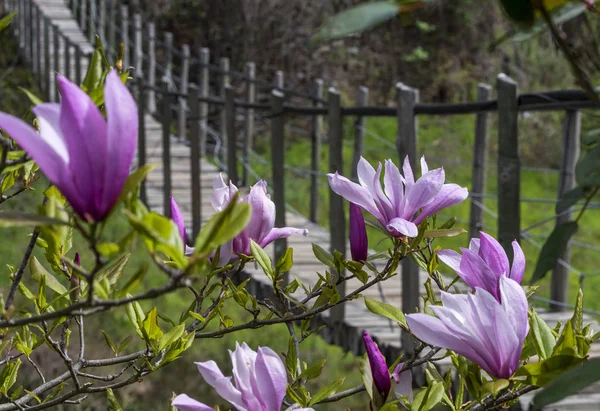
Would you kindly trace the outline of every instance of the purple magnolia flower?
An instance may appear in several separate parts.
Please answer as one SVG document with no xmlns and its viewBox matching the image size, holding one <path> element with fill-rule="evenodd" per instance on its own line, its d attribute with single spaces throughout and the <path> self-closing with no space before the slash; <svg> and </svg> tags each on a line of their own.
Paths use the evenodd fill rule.
<svg viewBox="0 0 600 411">
<path fill-rule="evenodd" d="M 524 274 L 526 263 L 524 253 L 516 240 L 512 242 L 514 258 L 511 268 L 505 251 L 498 241 L 484 232 L 480 232 L 480 239 L 472 239 L 468 248 L 461 248 L 462 256 L 454 250 L 441 250 L 437 252 L 439 259 L 453 269 L 472 289 L 481 288 L 489 292 L 500 302 L 499 282 L 501 277 L 508 277 L 520 284 Z"/>
<path fill-rule="evenodd" d="M 384 191 L 380 180 L 382 169 L 381 162 L 376 170 L 361 156 L 357 172 L 360 185 L 355 183 L 337 173 L 328 175 L 331 188 L 334 192 L 360 207 L 374 216 L 392 236 L 397 237 L 405 236 L 414 237 L 418 235 L 418 225 L 426 218 L 431 216 L 442 209 L 462 202 L 468 195 L 468 190 L 455 184 L 444 184 L 445 176 L 443 167 L 430 171 L 423 156 L 421 160 L 422 177 L 415 181 L 408 157 L 404 159 L 403 176 L 390 159 L 385 161 Z"/>
<path fill-rule="evenodd" d="M 184 251 L 185 255 L 190 255 L 194 253 L 194 248 L 187 246 L 187 236 L 186 232 L 185 223 L 182 213 L 175 200 L 172 195 L 170 198 L 170 217 L 178 228 L 181 237 L 184 244 Z"/>
<path fill-rule="evenodd" d="M 364 262 L 367 260 L 368 252 L 368 238 L 364 218 L 361 209 L 355 203 L 350 203 L 350 225 L 349 236 L 352 260 L 359 262 Z"/>
<path fill-rule="evenodd" d="M 231 382 L 231 377 L 225 377 L 214 361 L 198 362 L 196 364 L 200 373 L 206 382 L 214 388 L 221 397 L 230 403 L 239 411 L 273 411 L 281 409 L 287 386 L 287 378 L 285 365 L 274 351 L 267 347 L 258 347 L 258 353 L 254 351 L 245 343 L 236 346 L 236 351 L 230 352 L 233 368 L 233 377 L 235 385 Z M 189 397 L 182 393 L 173 400 L 172 405 L 182 411 L 215 411 L 214 409 Z M 311 411 L 313 408 L 302 408 L 298 411 Z"/>
<path fill-rule="evenodd" d="M 138 112 L 133 98 L 114 70 L 107 75 L 104 92 L 105 100 L 106 120 L 89 96 L 76 85 L 60 75 L 56 76 L 61 96 L 61 103 L 45 103 L 35 106 L 32 110 L 38 119 L 39 133 L 19 118 L 0 112 L 0 127 L 18 143 L 36 162 L 47 177 L 64 195 L 78 215 L 87 220 L 100 221 L 109 213 L 121 192 L 130 170 L 136 147 L 138 127 Z"/>
<path fill-rule="evenodd" d="M 451 350 L 478 364 L 489 374 L 499 378 L 509 378 L 517 369 L 525 338 L 528 332 L 528 306 L 525 293 L 517 282 L 505 276 L 500 276 L 500 287 L 501 303 L 485 289 L 477 288 L 475 294 L 457 295 L 441 292 L 442 306 L 430 306 L 437 317 L 426 314 L 408 314 L 406 318 L 411 331 L 417 338 L 429 344 Z"/>
<path fill-rule="evenodd" d="M 366 350 L 374 385 L 381 398 L 382 402 L 379 406 L 385 402 L 391 389 L 391 383 L 390 376 L 385 358 L 367 331 L 363 331 L 363 340 Z"/>
<path fill-rule="evenodd" d="M 246 227 L 237 237 L 233 239 L 231 250 L 234 254 L 240 254 L 251 255 L 250 244 L 251 239 L 264 248 L 272 242 L 281 238 L 286 238 L 294 234 L 298 235 L 307 236 L 309 230 L 289 227 L 278 228 L 274 228 L 275 220 L 275 205 L 267 193 L 266 182 L 261 180 L 251 187 L 250 193 L 238 201 L 247 202 L 251 207 L 251 216 L 249 224 Z M 216 178 L 213 185 L 214 191 L 212 197 L 212 205 L 218 211 L 224 209 L 238 191 L 237 187 L 230 182 L 227 186 L 220 174 Z M 227 251 L 221 246 L 221 253 L 222 258 L 225 256 Z"/>
<path fill-rule="evenodd" d="M 412 376 L 412 370 L 410 369 L 403 371 L 402 370 L 404 363 L 401 362 L 397 365 L 392 374 L 392 379 L 393 377 L 395 383 L 394 392 L 397 398 L 403 396 L 407 396 L 412 403 L 413 399 Z"/>
</svg>

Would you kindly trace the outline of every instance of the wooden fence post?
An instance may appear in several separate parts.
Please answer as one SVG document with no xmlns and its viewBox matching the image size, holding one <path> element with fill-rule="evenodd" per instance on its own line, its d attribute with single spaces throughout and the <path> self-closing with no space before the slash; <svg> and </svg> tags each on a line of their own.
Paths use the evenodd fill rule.
<svg viewBox="0 0 600 411">
<path fill-rule="evenodd" d="M 77 20 L 77 13 L 79 4 L 79 0 L 72 0 L 71 3 L 71 13 L 74 19 Z"/>
<path fill-rule="evenodd" d="M 95 44 L 96 24 L 96 0 L 88 0 L 90 1 L 89 10 L 89 18 L 88 25 L 89 25 L 88 29 L 89 33 L 88 34 L 88 38 L 91 44 Z M 85 30 L 84 26 L 81 30 Z"/>
<path fill-rule="evenodd" d="M 471 205 L 470 214 L 469 237 L 474 238 L 479 237 L 479 233 L 482 228 L 482 220 L 483 210 L 479 204 L 483 205 L 485 200 L 484 198 L 486 183 L 487 153 L 488 133 L 488 113 L 478 113 L 476 117 L 475 134 L 474 153 L 472 171 Z M 491 86 L 486 84 L 480 83 L 478 86 L 477 101 L 485 101 L 489 99 L 491 92 Z"/>
<path fill-rule="evenodd" d="M 248 107 L 245 111 L 244 134 L 243 156 L 242 177 L 242 185 L 245 186 L 249 185 L 248 167 L 250 162 L 249 153 L 253 142 L 254 132 L 254 109 Z M 256 71 L 254 62 L 247 62 L 245 72 L 246 80 L 246 102 L 250 104 L 255 103 L 255 77 Z"/>
<path fill-rule="evenodd" d="M 511 243 L 515 240 L 520 241 L 520 170 L 518 128 L 518 111 L 517 88 L 516 82 L 504 74 L 500 74 L 497 78 L 498 123 L 498 240 L 506 252 L 511 263 L 513 259 L 513 252 Z"/>
<path fill-rule="evenodd" d="M 130 57 L 129 36 L 129 25 L 128 6 L 124 5 L 120 6 L 121 28 L 121 41 L 124 47 L 123 62 L 123 68 L 125 69 L 131 65 Z"/>
<path fill-rule="evenodd" d="M 82 78 L 82 65 L 81 67 L 82 60 L 81 49 L 79 45 L 75 45 L 75 78 L 76 84 L 81 85 L 83 79 Z"/>
<path fill-rule="evenodd" d="M 156 112 L 156 94 L 153 89 L 156 85 L 156 29 L 155 24 L 152 22 L 148 24 L 148 72 L 147 76 L 149 89 L 147 94 L 148 98 L 148 110 L 151 114 Z"/>
<path fill-rule="evenodd" d="M 193 240 L 197 237 L 200 231 L 202 214 L 201 211 L 202 206 L 201 199 L 201 160 L 200 141 L 201 123 L 199 98 L 200 96 L 199 89 L 192 84 L 190 87 L 188 98 L 190 110 L 191 122 L 190 126 L 191 170 L 192 225 L 192 230 Z"/>
<path fill-rule="evenodd" d="M 210 50 L 207 48 L 201 48 L 199 55 L 200 64 L 199 89 L 199 93 L 200 97 L 205 98 L 209 96 L 209 80 L 210 70 L 209 66 L 210 62 Z M 200 155 L 205 156 L 207 152 L 207 138 L 208 116 L 208 103 L 204 101 L 199 103 L 200 129 Z"/>
<path fill-rule="evenodd" d="M 98 34 L 100 38 L 104 48 L 107 49 L 106 38 L 106 0 L 100 0 L 99 7 L 99 19 Z"/>
<path fill-rule="evenodd" d="M 116 13 L 117 15 L 116 2 L 118 0 L 109 0 L 108 19 L 108 33 L 107 38 L 108 42 L 107 46 L 109 50 L 112 50 L 112 58 L 116 59 L 118 48 L 116 42 Z"/>
<path fill-rule="evenodd" d="M 26 5 L 27 13 L 26 21 L 24 27 L 26 34 L 27 41 L 26 42 L 26 53 L 27 61 L 31 64 L 33 64 L 33 47 L 34 49 L 32 30 L 30 29 L 30 25 L 33 20 L 33 0 L 28 0 L 30 1 L 26 1 Z"/>
<path fill-rule="evenodd" d="M 222 148 L 220 152 L 218 157 L 223 163 L 226 162 L 227 156 L 227 141 L 228 143 L 227 134 L 227 120 L 226 116 L 225 107 L 223 106 L 220 113 L 220 133 Z M 227 87 L 230 83 L 230 78 L 229 74 L 230 68 L 230 63 L 228 58 L 221 58 L 219 62 L 220 74 L 220 97 L 224 99 L 225 97 L 225 91 Z"/>
<path fill-rule="evenodd" d="M 182 94 L 187 94 L 188 90 L 189 74 L 189 70 L 191 55 L 189 45 L 182 45 L 182 57 L 180 77 L 180 87 L 179 92 Z M 178 102 L 178 135 L 179 139 L 184 140 L 186 136 L 187 110 L 187 102 L 185 97 L 179 97 Z"/>
<path fill-rule="evenodd" d="M 32 39 L 32 54 L 31 69 L 34 75 L 40 75 L 39 64 L 39 42 L 37 22 L 37 18 L 39 11 L 38 6 L 32 2 L 31 9 L 31 19 L 29 23 L 29 27 L 30 35 Z"/>
<path fill-rule="evenodd" d="M 274 85 L 276 88 L 283 92 L 284 84 L 284 78 L 285 76 L 283 71 L 279 70 L 275 73 Z"/>
<path fill-rule="evenodd" d="M 140 13 L 134 13 L 134 57 L 133 62 L 135 77 L 142 77 L 144 72 L 143 67 L 143 51 L 142 28 L 142 17 Z"/>
<path fill-rule="evenodd" d="M 136 79 L 138 94 L 138 130 L 139 135 L 138 138 L 138 143 L 137 152 L 138 162 L 137 167 L 140 168 L 146 165 L 146 143 L 145 120 L 147 109 L 147 105 L 145 83 L 143 76 L 138 76 Z M 140 191 L 140 199 L 144 204 L 148 205 L 147 193 L 145 179 L 141 182 Z"/>
<path fill-rule="evenodd" d="M 44 66 L 44 70 L 43 74 L 45 85 L 44 90 L 49 102 L 51 99 L 51 90 L 53 79 L 53 70 L 51 69 L 52 65 L 50 57 L 50 21 L 48 16 L 44 16 Z"/>
<path fill-rule="evenodd" d="M 273 116 L 271 119 L 271 156 L 272 166 L 273 196 L 276 212 L 276 219 L 275 223 L 276 227 L 282 227 L 286 226 L 285 188 L 284 180 L 285 150 L 285 116 L 283 112 L 284 102 L 284 94 L 278 90 L 271 90 L 271 112 Z M 284 238 L 274 241 L 274 261 L 277 262 L 284 253 L 287 248 L 287 239 Z M 284 277 L 284 283 L 288 284 L 289 274 L 286 273 Z"/>
<path fill-rule="evenodd" d="M 70 40 L 65 33 L 64 35 L 63 33 L 64 55 L 64 72 L 62 73 L 66 78 L 70 78 L 71 76 L 71 44 Z"/>
<path fill-rule="evenodd" d="M 172 105 L 174 102 L 174 96 L 169 93 L 168 83 L 163 82 L 161 115 L 162 119 L 163 171 L 163 215 L 169 215 L 170 209 L 170 197 L 172 192 L 171 173 L 171 165 L 170 144 L 172 116 Z"/>
<path fill-rule="evenodd" d="M 564 193 L 576 187 L 575 176 L 575 166 L 580 153 L 581 115 L 580 111 L 568 110 L 565 114 L 561 165 L 559 183 L 558 198 L 560 199 Z M 564 265 L 557 262 L 553 268 L 551 284 L 551 300 L 565 303 L 568 301 L 569 279 L 569 268 Z M 556 218 L 557 225 L 567 222 L 571 219 L 571 213 L 565 213 Z M 564 252 L 560 257 L 566 264 L 570 264 L 570 244 L 568 244 Z M 550 304 L 551 311 L 562 311 L 566 307 L 554 304 Z"/>
<path fill-rule="evenodd" d="M 164 36 L 165 42 L 165 48 L 164 52 L 165 58 L 165 66 L 164 79 L 167 79 L 168 81 L 172 81 L 173 52 L 173 33 L 167 31 Z M 171 87 L 171 84 L 168 86 Z"/>
<path fill-rule="evenodd" d="M 396 144 L 400 162 L 398 167 L 402 167 L 405 157 L 408 157 L 412 169 L 416 172 L 417 156 L 417 119 L 414 113 L 414 108 L 419 100 L 419 91 L 402 83 L 396 84 L 397 96 L 397 108 L 398 124 Z M 419 269 L 416 263 L 410 258 L 405 258 L 402 262 L 401 268 L 402 272 L 401 278 L 402 286 L 402 310 L 406 313 L 414 312 L 419 305 L 419 298 L 420 282 Z M 414 343 L 409 333 L 402 332 L 402 347 L 403 351 L 409 353 L 414 351 Z"/>
<path fill-rule="evenodd" d="M 87 1 L 89 0 L 80 0 L 80 7 L 79 24 L 80 28 L 84 35 L 85 35 L 87 20 Z"/>
<path fill-rule="evenodd" d="M 328 93 L 328 130 L 329 152 L 329 172 L 333 173 L 338 172 L 343 174 L 343 118 L 341 112 L 341 100 L 339 92 L 333 88 L 329 88 Z M 344 209 L 344 199 L 330 189 L 329 194 L 329 215 L 330 237 L 330 251 L 333 255 L 334 251 L 340 252 L 344 259 L 346 252 L 346 225 Z M 342 322 L 344 318 L 344 305 L 342 304 L 335 307 L 331 310 L 331 319 L 335 322 Z M 337 290 L 342 298 L 345 294 L 345 281 L 338 285 Z M 336 278 L 343 277 L 343 271 L 336 273 Z"/>
<path fill-rule="evenodd" d="M 52 25 L 53 33 L 53 68 L 55 72 L 60 72 L 60 62 L 59 55 L 60 45 L 59 30 L 57 25 Z M 53 94 L 53 101 L 58 103 L 59 99 L 58 87 L 54 78 L 52 82 L 53 88 L 52 86 Z"/>
<path fill-rule="evenodd" d="M 235 185 L 239 184 L 238 180 L 237 159 L 237 145 L 235 129 L 235 122 L 236 116 L 234 100 L 234 90 L 229 84 L 225 89 L 225 113 L 227 133 L 227 171 L 229 178 Z"/>
<path fill-rule="evenodd" d="M 353 160 L 351 173 L 353 181 L 357 181 L 357 166 L 360 159 L 362 155 L 364 139 L 364 126 L 365 118 L 362 116 L 357 116 L 355 123 L 355 138 L 354 145 Z M 368 103 L 368 98 L 369 90 L 367 87 L 361 86 L 358 93 L 357 104 L 360 107 L 365 107 Z"/>
<path fill-rule="evenodd" d="M 321 162 L 321 144 L 322 122 L 322 116 L 318 115 L 312 115 L 311 142 L 311 177 L 310 211 L 309 216 L 311 222 L 318 223 L 319 193 L 319 182 Z M 322 107 L 320 101 L 323 97 L 323 79 L 315 79 L 313 83 L 313 107 Z"/>
</svg>

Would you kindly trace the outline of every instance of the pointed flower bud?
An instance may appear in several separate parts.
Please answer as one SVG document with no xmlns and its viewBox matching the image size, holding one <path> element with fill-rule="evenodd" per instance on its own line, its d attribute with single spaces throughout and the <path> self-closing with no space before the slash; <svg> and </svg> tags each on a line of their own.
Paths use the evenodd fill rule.
<svg viewBox="0 0 600 411">
<path fill-rule="evenodd" d="M 364 217 L 363 216 L 360 207 L 353 203 L 350 203 L 350 229 L 349 236 L 352 260 L 359 262 L 363 262 L 366 261 L 368 254 L 368 240 Z"/>
<path fill-rule="evenodd" d="M 363 331 L 363 339 L 367 354 L 375 387 L 384 404 L 391 389 L 391 380 L 387 365 L 384 357 L 380 350 L 367 331 Z"/>
</svg>

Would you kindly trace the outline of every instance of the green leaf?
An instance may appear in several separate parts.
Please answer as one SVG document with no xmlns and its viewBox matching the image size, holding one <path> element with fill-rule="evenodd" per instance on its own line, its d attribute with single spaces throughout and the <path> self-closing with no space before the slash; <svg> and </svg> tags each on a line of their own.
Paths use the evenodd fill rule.
<svg viewBox="0 0 600 411">
<path fill-rule="evenodd" d="M 32 214 L 14 211 L 8 212 L 0 212 L 0 228 L 6 227 L 25 226 L 61 225 L 70 225 L 69 221 L 67 221 L 42 215 Z"/>
<path fill-rule="evenodd" d="M 527 364 L 517 370 L 515 377 L 521 377 L 525 376 L 527 383 L 542 387 L 546 385 L 556 378 L 564 373 L 568 370 L 581 364 L 585 359 L 571 355 L 553 355 L 547 359 L 539 362 Z"/>
<path fill-rule="evenodd" d="M 399 323 L 406 328 L 408 328 L 404 314 L 401 310 L 389 304 L 385 303 L 365 297 L 363 297 L 365 302 L 366 307 L 373 313 L 387 318 Z"/>
<path fill-rule="evenodd" d="M 536 352 L 540 359 L 544 360 L 551 356 L 556 343 L 556 339 L 552 330 L 537 313 L 534 309 L 531 309 L 529 313 L 529 319 L 533 344 Z"/>
<path fill-rule="evenodd" d="M 4 365 L 3 369 L 0 373 L 0 392 L 4 394 L 4 395 L 8 395 L 8 392 L 15 383 L 17 378 L 17 374 L 20 367 L 22 363 L 20 359 L 15 360 L 17 361 L 10 362 Z"/>
<path fill-rule="evenodd" d="M 150 252 L 161 252 L 168 256 L 181 267 L 186 266 L 186 260 L 183 255 L 184 249 L 183 240 L 175 223 L 170 219 L 154 212 L 149 212 L 140 219 L 128 211 L 124 210 L 132 226 L 140 233 L 145 244 Z"/>
<path fill-rule="evenodd" d="M 499 380 L 494 380 L 486 382 L 484 385 L 484 389 L 488 392 L 492 394 L 494 398 L 496 398 L 499 392 L 505 389 L 510 385 L 510 381 L 505 379 L 497 379 Z"/>
<path fill-rule="evenodd" d="M 235 237 L 245 228 L 250 219 L 250 205 L 246 203 L 237 203 L 237 193 L 224 210 L 216 214 L 208 221 L 199 234 L 195 242 L 195 254 L 208 254 Z"/>
<path fill-rule="evenodd" d="M 325 23 L 312 38 L 311 41 L 315 41 L 330 40 L 344 37 L 353 34 L 361 33 L 369 29 L 393 18 L 399 14 L 401 10 L 399 6 L 386 1 L 376 1 L 361 4 L 343 11 L 328 19 Z"/>
<path fill-rule="evenodd" d="M 441 382 L 435 382 L 427 387 L 427 389 L 421 391 L 415 396 L 414 401 L 411 407 L 411 411 L 427 411 L 431 409 L 441 401 L 444 393 L 444 384 Z"/>
<path fill-rule="evenodd" d="M 185 335 L 185 324 L 180 324 L 172 329 L 161 337 L 159 343 L 159 351 L 169 346 L 174 343 L 178 340 Z"/>
<path fill-rule="evenodd" d="M 90 61 L 89 65 L 88 70 L 82 83 L 81 88 L 88 93 L 94 90 L 100 86 L 104 71 L 102 64 L 102 55 L 100 51 L 96 49 L 93 54 Z"/>
<path fill-rule="evenodd" d="M 288 343 L 288 349 L 285 362 L 286 368 L 289 373 L 293 379 L 296 379 L 297 373 L 298 361 L 295 342 L 294 338 L 290 335 Z"/>
<path fill-rule="evenodd" d="M 262 269 L 269 279 L 273 280 L 273 273 L 272 262 L 270 258 L 262 248 L 255 242 L 251 238 L 250 243 L 250 247 L 252 254 L 256 261 Z"/>
<path fill-rule="evenodd" d="M 301 372 L 297 379 L 303 379 L 308 380 L 316 378 L 320 376 L 324 366 L 326 362 L 326 360 L 322 360 L 317 362 L 312 364 L 312 365 Z"/>
<path fill-rule="evenodd" d="M 280 258 L 276 265 L 276 270 L 277 274 L 285 273 L 287 272 L 292 268 L 293 264 L 293 249 L 291 248 L 287 248 L 285 252 Z"/>
<path fill-rule="evenodd" d="M 114 353 L 116 354 L 117 350 L 116 346 L 114 344 L 110 336 L 103 330 L 101 330 L 101 332 L 103 335 L 107 344 L 113 352 Z"/>
<path fill-rule="evenodd" d="M 580 288 L 577 295 L 576 302 L 574 312 L 571 321 L 572 327 L 575 334 L 581 334 L 583 327 L 583 292 Z"/>
<path fill-rule="evenodd" d="M 319 261 L 333 269 L 336 269 L 334 259 L 332 255 L 325 250 L 319 245 L 315 243 L 312 243 L 312 249 L 315 256 Z"/>
<path fill-rule="evenodd" d="M 600 359 L 596 358 L 588 361 L 582 365 L 559 376 L 549 384 L 541 391 L 536 394 L 533 400 L 532 409 L 533 411 L 541 410 L 545 407 L 577 393 L 586 387 L 600 380 Z"/>
<path fill-rule="evenodd" d="M 592 186 L 596 187 L 600 186 L 600 144 L 591 150 L 586 155 L 581 157 L 576 165 L 575 174 L 578 185 L 584 186 Z"/>
<path fill-rule="evenodd" d="M 337 380 L 324 387 L 320 390 L 314 395 L 309 403 L 309 406 L 316 404 L 320 401 L 338 392 L 342 386 L 345 380 L 345 377 Z"/>
<path fill-rule="evenodd" d="M 58 280 L 41 265 L 35 256 L 33 256 L 30 261 L 29 265 L 29 269 L 33 280 L 40 284 L 42 277 L 46 278 L 45 279 L 46 286 L 57 293 L 61 295 L 66 294 L 68 291 Z"/>
<path fill-rule="evenodd" d="M 130 253 L 127 253 L 122 256 L 116 261 L 111 264 L 104 267 L 96 274 L 96 278 L 99 280 L 106 278 L 108 279 L 111 285 L 115 285 L 121 278 L 125 267 L 126 266 L 131 255 Z"/>
<path fill-rule="evenodd" d="M 164 335 L 158 324 L 157 308 L 153 307 L 146 315 L 144 320 L 141 325 L 142 331 L 147 340 L 148 343 L 151 343 L 159 339 Z"/>
<path fill-rule="evenodd" d="M 426 230 L 424 233 L 424 237 L 429 238 L 436 238 L 455 237 L 464 233 L 466 233 L 466 230 L 459 228 L 454 228 L 450 229 L 444 229 Z"/>
<path fill-rule="evenodd" d="M 566 211 L 571 207 L 581 200 L 585 198 L 585 191 L 583 187 L 579 186 L 563 194 L 560 199 L 557 203 L 555 207 L 555 213 L 560 214 Z"/>
<path fill-rule="evenodd" d="M 21 87 L 19 87 L 19 91 L 20 89 L 28 98 L 33 105 L 43 104 L 42 103 L 44 102 L 39 97 L 29 90 L 25 88 Z"/>
<path fill-rule="evenodd" d="M 553 268 L 558 260 L 565 250 L 569 241 L 578 229 L 578 224 L 573 221 L 569 221 L 556 226 L 542 248 L 532 277 L 529 283 L 533 283 L 543 278 L 549 270 Z"/>
<path fill-rule="evenodd" d="M 14 13 L 11 13 L 1 19 L 0 20 L 0 31 L 4 30 L 9 25 L 16 14 L 16 12 L 12 12 Z"/>
</svg>

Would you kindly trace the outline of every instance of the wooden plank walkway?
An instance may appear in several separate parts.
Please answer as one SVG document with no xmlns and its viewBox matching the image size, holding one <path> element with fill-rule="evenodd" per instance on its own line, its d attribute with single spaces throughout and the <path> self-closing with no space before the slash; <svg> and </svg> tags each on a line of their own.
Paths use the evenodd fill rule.
<svg viewBox="0 0 600 411">
<path fill-rule="evenodd" d="M 335 324 L 324 330 L 323 336 L 328 342 L 336 344 L 356 354 L 361 354 L 364 350 L 360 336 L 365 329 L 378 339 L 384 351 L 390 358 L 400 352 L 400 329 L 389 321 L 371 314 L 366 309 L 362 299 L 357 299 L 346 304 L 344 324 Z M 288 242 L 289 246 L 294 248 L 294 267 L 290 274 L 297 277 L 306 284 L 314 284 L 317 279 L 316 272 L 325 272 L 325 267 L 313 256 L 311 243 L 317 243 L 328 250 L 330 241 L 328 231 L 302 216 L 288 212 L 286 216 L 288 226 L 309 229 L 309 237 L 291 237 Z M 162 127 L 151 115 L 145 117 L 146 148 L 147 163 L 159 163 L 158 167 L 149 174 L 146 185 L 149 205 L 152 210 L 162 214 L 163 208 Z M 172 186 L 173 194 L 182 210 L 185 219 L 191 230 L 191 164 L 189 147 L 176 138 L 171 138 Z M 93 48 L 66 6 L 64 0 L 34 0 L 43 14 L 67 36 L 72 44 L 81 48 L 86 54 L 91 52 Z M 553 410 L 600 410 L 600 387 L 594 386 L 586 390 L 586 395 L 575 396 L 549 408 Z M 402 292 L 399 275 L 382 284 L 365 291 L 363 295 L 400 307 Z M 212 182 L 219 172 L 215 165 L 201 159 L 202 215 L 204 223 L 214 212 L 210 203 L 210 195 L 212 191 Z M 258 293 L 268 292 L 268 282 L 263 273 L 255 267 L 248 267 L 248 272 L 254 280 L 251 289 Z M 540 315 L 553 326 L 558 321 L 570 317 L 572 313 L 554 313 L 544 312 Z M 59 56 L 58 72 L 65 72 L 64 42 L 58 46 Z M 362 284 L 354 279 L 347 282 L 347 290 L 353 290 Z M 591 355 L 600 358 L 600 344 L 594 344 Z M 70 74 L 73 79 L 75 71 L 75 59 L 71 58 Z M 86 72 L 88 57 L 82 57 L 82 74 Z M 420 272 L 421 284 L 425 281 L 426 273 Z M 49 69 L 48 64 L 42 64 L 41 73 Z M 525 406 L 531 398 L 527 397 L 522 402 Z M 273 256 L 272 246 L 267 251 Z M 327 321 L 326 317 L 316 321 Z M 593 321 L 590 317 L 586 322 Z"/>
</svg>

